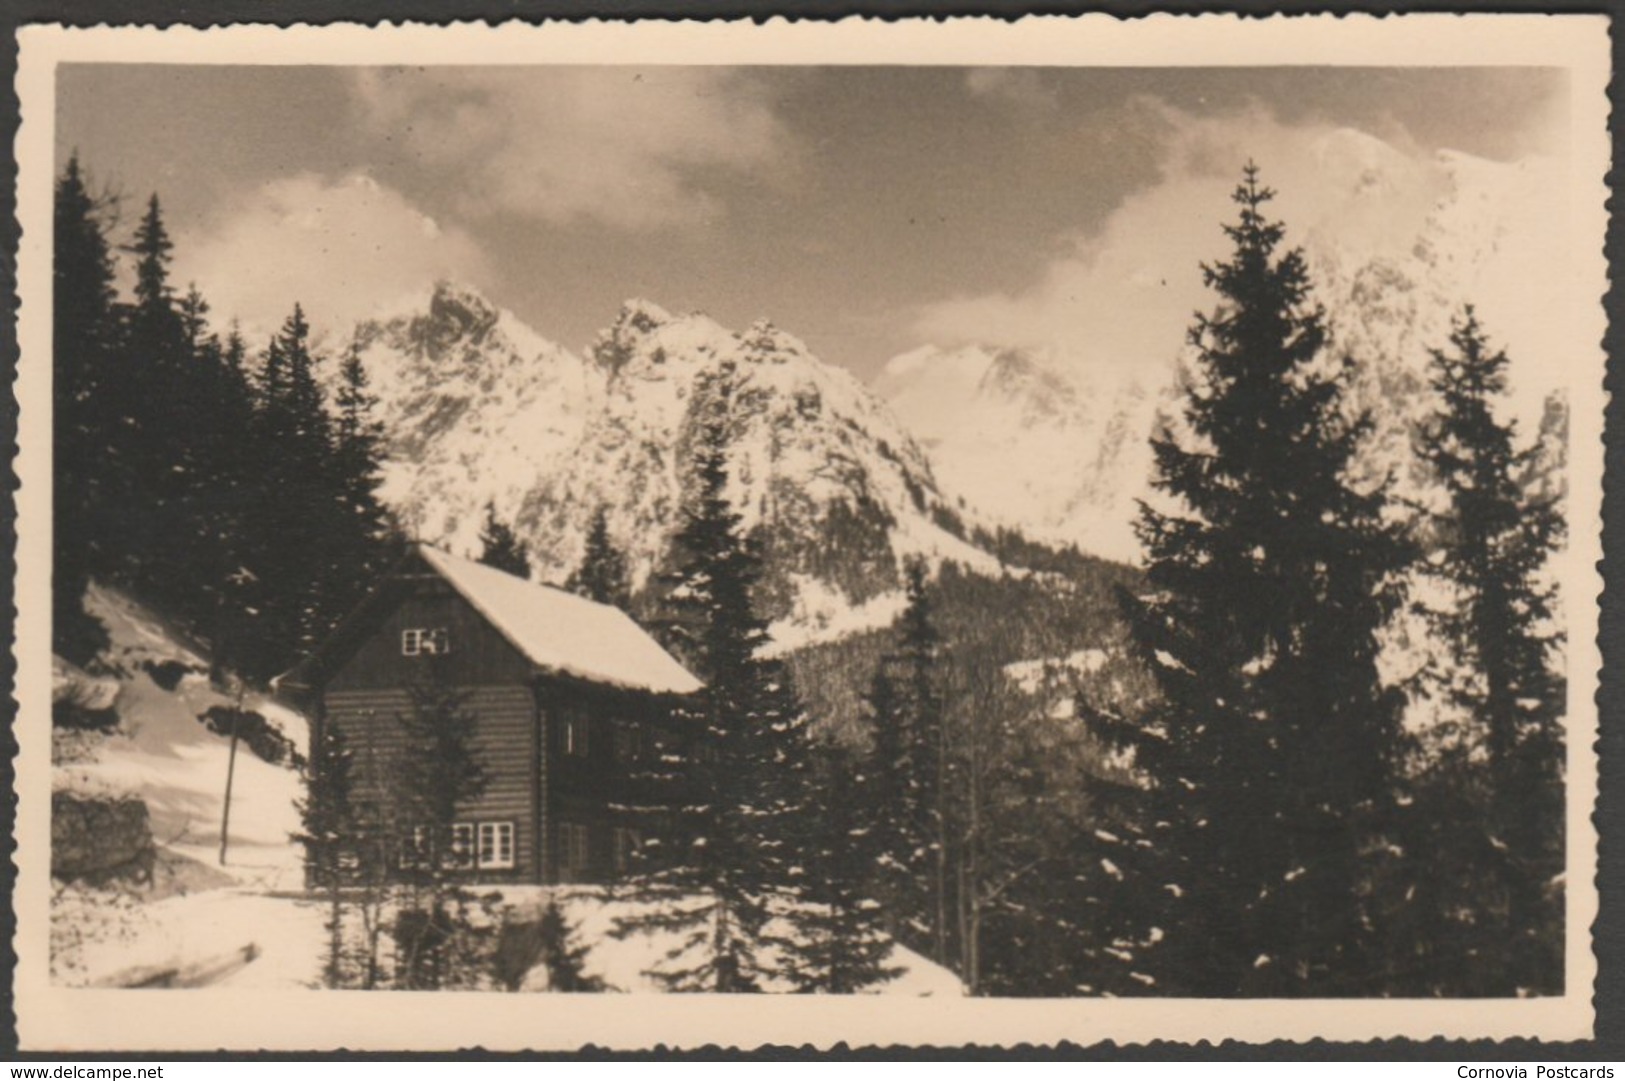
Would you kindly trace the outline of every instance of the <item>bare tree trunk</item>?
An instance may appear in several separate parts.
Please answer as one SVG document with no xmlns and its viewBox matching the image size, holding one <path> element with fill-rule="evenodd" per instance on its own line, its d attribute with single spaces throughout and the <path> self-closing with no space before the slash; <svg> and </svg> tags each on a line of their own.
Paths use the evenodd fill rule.
<svg viewBox="0 0 1625 1081">
<path fill-rule="evenodd" d="M 244 699 L 244 689 L 240 682 L 231 716 L 231 731 L 228 758 L 228 769 L 223 802 L 219 857 L 219 862 L 223 867 L 227 861 L 229 830 L 229 818 L 238 741 L 239 719 Z"/>
<path fill-rule="evenodd" d="M 328 886 L 330 907 L 328 928 L 329 936 L 326 984 L 331 989 L 339 988 L 343 981 L 343 902 L 337 867 L 328 869 L 331 876 Z"/>
<path fill-rule="evenodd" d="M 981 746 L 974 733 L 970 745 L 970 759 L 968 771 L 968 828 L 962 862 L 965 884 L 961 886 L 961 905 L 969 910 L 961 932 L 964 961 L 963 979 L 971 996 L 980 994 L 979 949 L 980 921 L 980 864 L 979 855 L 981 839 L 980 799 L 981 795 L 980 774 L 982 763 Z"/>
<path fill-rule="evenodd" d="M 939 713 L 935 803 L 936 811 L 935 898 L 934 941 L 934 960 L 939 964 L 947 964 L 947 866 L 948 828 L 946 812 L 947 772 L 947 743 L 946 718 Z"/>
</svg>

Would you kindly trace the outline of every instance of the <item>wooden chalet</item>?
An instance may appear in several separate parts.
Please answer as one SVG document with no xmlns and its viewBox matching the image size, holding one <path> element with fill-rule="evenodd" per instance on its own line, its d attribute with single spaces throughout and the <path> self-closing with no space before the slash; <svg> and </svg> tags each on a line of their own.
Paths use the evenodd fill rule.
<svg viewBox="0 0 1625 1081">
<path fill-rule="evenodd" d="M 474 743 L 489 780 L 482 798 L 465 810 L 456 828 L 458 848 L 468 853 L 471 876 L 479 881 L 541 883 L 608 881 L 622 869 L 635 837 L 616 811 L 631 800 L 632 770 L 639 755 L 650 753 L 674 702 L 702 685 L 623 611 L 419 544 L 398 564 L 316 652 L 279 680 L 279 687 L 311 716 L 314 738 L 328 725 L 338 726 L 352 755 L 353 799 L 387 804 L 403 739 L 401 717 L 411 714 L 410 688 L 424 681 L 432 664 L 437 676 L 466 693 L 465 708 L 474 720 Z"/>
</svg>

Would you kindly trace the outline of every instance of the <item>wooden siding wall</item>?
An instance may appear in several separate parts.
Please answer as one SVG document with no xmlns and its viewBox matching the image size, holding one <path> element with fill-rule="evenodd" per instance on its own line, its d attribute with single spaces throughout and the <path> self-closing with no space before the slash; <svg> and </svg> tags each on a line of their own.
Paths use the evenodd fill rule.
<svg viewBox="0 0 1625 1081">
<path fill-rule="evenodd" d="M 482 871 L 480 877 L 487 880 L 538 881 L 542 870 L 534 866 L 537 844 L 534 779 L 536 774 L 535 705 L 529 688 L 515 685 L 463 687 L 469 693 L 464 706 L 476 719 L 473 742 L 489 780 L 484 795 L 461 816 L 468 821 L 513 821 L 515 829 L 515 866 L 512 871 Z M 352 755 L 355 798 L 387 806 L 389 796 L 400 784 L 398 766 L 405 736 L 399 718 L 411 715 L 411 698 L 403 688 L 395 688 L 329 690 L 326 696 L 324 722 L 343 732 Z"/>
<path fill-rule="evenodd" d="M 653 696 L 562 678 L 539 679 L 537 693 L 544 720 L 544 797 L 548 820 L 547 857 L 550 871 L 557 880 L 604 882 L 615 880 L 615 828 L 639 823 L 611 809 L 617 805 L 643 806 L 659 795 L 644 790 L 630 777 L 636 767 L 617 752 L 617 730 L 638 727 L 644 754 L 654 754 L 655 729 L 667 715 Z M 590 834 L 587 866 L 573 869 L 566 865 L 562 827 L 566 825 L 585 826 Z M 566 751 L 564 734 L 567 723 L 579 724 L 586 734 L 586 755 Z"/>
<path fill-rule="evenodd" d="M 476 610 L 439 577 L 425 576 L 416 579 L 409 595 L 396 605 L 327 681 L 328 692 L 355 689 L 399 688 L 422 678 L 433 664 L 449 684 L 470 687 L 509 684 L 521 686 L 530 684 L 531 667 L 527 660 Z M 451 648 L 448 656 L 404 656 L 401 651 L 401 632 L 409 628 L 447 629 Z"/>
</svg>

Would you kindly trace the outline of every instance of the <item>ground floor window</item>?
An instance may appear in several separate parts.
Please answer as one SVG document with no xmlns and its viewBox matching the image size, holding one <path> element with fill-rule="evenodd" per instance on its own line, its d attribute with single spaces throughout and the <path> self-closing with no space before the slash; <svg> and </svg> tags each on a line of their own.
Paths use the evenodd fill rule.
<svg viewBox="0 0 1625 1081">
<path fill-rule="evenodd" d="M 560 823 L 559 836 L 560 862 L 567 874 L 573 875 L 586 869 L 590 861 L 590 831 L 588 826 L 583 823 Z"/>
<path fill-rule="evenodd" d="M 402 869 L 428 869 L 438 865 L 444 869 L 456 870 L 483 869 L 512 869 L 515 865 L 515 827 L 512 821 L 456 822 L 450 827 L 449 844 L 443 849 L 433 840 L 431 828 L 423 826 L 413 827 L 410 836 L 401 840 L 399 862 Z M 444 856 L 437 859 L 437 850 L 444 852 Z"/>
<path fill-rule="evenodd" d="M 480 822 L 478 826 L 478 866 L 482 868 L 506 869 L 514 867 L 514 824 L 510 822 Z"/>
<path fill-rule="evenodd" d="M 451 828 L 450 847 L 448 865 L 453 868 L 464 869 L 472 865 L 474 854 L 474 826 L 470 823 L 455 823 Z"/>
<path fill-rule="evenodd" d="M 412 828 L 409 835 L 400 839 L 398 863 L 401 869 L 420 869 L 430 867 L 431 857 L 430 832 L 427 827 L 420 826 Z"/>
<path fill-rule="evenodd" d="M 618 873 L 624 873 L 630 870 L 635 853 L 642 843 L 641 835 L 637 830 L 619 826 L 614 829 L 614 856 L 615 868 Z"/>
</svg>

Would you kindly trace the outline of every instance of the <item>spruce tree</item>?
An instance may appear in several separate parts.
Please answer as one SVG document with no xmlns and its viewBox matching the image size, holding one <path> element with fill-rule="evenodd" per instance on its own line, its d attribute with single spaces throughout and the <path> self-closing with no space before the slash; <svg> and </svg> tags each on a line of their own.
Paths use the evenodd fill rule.
<svg viewBox="0 0 1625 1081">
<path fill-rule="evenodd" d="M 1448 590 L 1448 604 L 1428 612 L 1457 664 L 1446 691 L 1471 725 L 1466 743 L 1483 751 L 1484 798 L 1456 804 L 1467 817 L 1458 827 L 1465 833 L 1488 831 L 1490 844 L 1465 842 L 1487 855 L 1496 854 L 1505 900 L 1504 924 L 1492 919 L 1487 930 L 1505 964 L 1505 990 L 1562 991 L 1562 872 L 1564 867 L 1563 714 L 1566 684 L 1552 662 L 1561 634 L 1550 626 L 1556 587 L 1541 579 L 1545 565 L 1565 527 L 1555 495 L 1530 491 L 1523 480 L 1536 471 L 1538 445 L 1519 448 L 1514 423 L 1495 414 L 1507 391 L 1508 357 L 1491 345 L 1471 306 L 1453 325 L 1449 350 L 1431 349 L 1430 382 L 1439 404 L 1420 434 L 1420 451 L 1447 495 L 1447 506 L 1433 523 L 1440 547 L 1428 565 L 1430 575 Z M 1463 787 L 1470 764 L 1456 772 L 1457 788 Z"/>
<path fill-rule="evenodd" d="M 1090 801 L 1090 821 L 1074 833 L 1068 854 L 1071 871 L 1067 885 L 1078 920 L 1070 929 L 1076 980 L 1097 992 L 1116 995 L 1204 993 L 1215 984 L 1199 938 L 1178 930 L 1197 916 L 1185 910 L 1191 902 L 1188 891 L 1202 856 L 1185 815 L 1184 801 L 1193 789 L 1190 768 L 1171 741 L 1168 727 L 1086 701 L 1078 702 L 1079 717 L 1107 757 L 1127 765 L 1080 779 Z"/>
<path fill-rule="evenodd" d="M 497 518 L 494 502 L 488 502 L 485 509 L 485 517 L 480 536 L 481 548 L 479 562 L 522 578 L 529 578 L 531 571 L 527 544 L 519 540 L 509 526 Z"/>
<path fill-rule="evenodd" d="M 871 888 L 875 861 L 881 857 L 882 832 L 877 828 L 884 810 L 878 800 L 877 776 L 871 755 L 833 742 L 820 744 L 814 757 L 816 805 L 810 809 L 808 836 L 803 852 L 810 868 L 806 884 L 783 947 L 790 982 L 799 991 L 845 994 L 857 992 L 895 978 L 902 970 L 888 963 L 894 944 L 885 932 L 883 907 Z"/>
<path fill-rule="evenodd" d="M 128 466 L 117 409 L 119 403 L 114 352 L 118 338 L 113 292 L 114 264 L 102 221 L 103 205 L 90 194 L 76 155 L 70 158 L 55 187 L 53 241 L 53 650 L 76 663 L 87 663 L 107 642 L 105 630 L 83 609 L 83 595 L 92 575 L 107 572 L 113 564 L 120 516 L 114 503 L 129 491 Z"/>
<path fill-rule="evenodd" d="M 323 724 L 320 729 L 306 769 L 306 793 L 299 806 L 303 831 L 294 839 L 304 846 L 307 885 L 324 896 L 328 909 L 325 924 L 328 940 L 323 972 L 324 986 L 340 988 L 350 981 L 347 955 L 344 888 L 347 869 L 358 863 L 358 822 L 352 802 L 352 758 L 341 731 L 333 724 Z"/>
<path fill-rule="evenodd" d="M 148 484 L 161 485 L 170 471 L 161 467 L 178 465 L 182 455 L 171 441 L 182 437 L 183 426 L 172 423 L 176 408 L 184 401 L 183 375 L 188 357 L 187 325 L 168 275 L 174 248 L 163 219 L 159 197 L 154 193 L 127 249 L 135 259 L 133 301 L 126 313 L 128 362 L 137 369 L 133 385 L 137 395 L 129 404 L 147 461 L 159 475 L 148 479 Z M 161 497 L 168 493 L 160 486 L 153 493 Z"/>
<path fill-rule="evenodd" d="M 1240 219 L 1225 230 L 1234 247 L 1228 262 L 1203 267 L 1204 282 L 1219 295 L 1212 314 L 1199 315 L 1188 336 L 1193 350 L 1182 410 L 1185 432 L 1166 431 L 1154 438 L 1155 486 L 1176 509 L 1143 505 L 1137 531 L 1147 554 L 1147 591 L 1124 602 L 1133 638 L 1159 684 L 1161 704 L 1148 729 L 1160 743 L 1157 785 L 1172 820 L 1165 842 L 1176 849 L 1187 918 L 1178 928 L 1196 993 L 1211 995 L 1360 993 L 1372 990 L 1378 935 L 1369 922 L 1370 861 L 1380 858 L 1380 831 L 1393 822 L 1400 743 L 1398 694 L 1383 687 L 1377 673 L 1378 633 L 1400 601 L 1395 572 L 1406 563 L 1405 545 L 1381 517 L 1382 495 L 1352 489 L 1347 467 L 1370 423 L 1347 417 L 1343 399 L 1350 360 L 1329 357 L 1323 311 L 1314 304 L 1302 252 L 1279 250 L 1285 230 L 1264 215 L 1272 195 L 1250 163 L 1234 196 Z"/>
<path fill-rule="evenodd" d="M 949 907 L 947 784 L 949 752 L 941 690 L 940 637 L 934 623 L 924 563 L 915 559 L 905 569 L 906 608 L 900 621 L 900 639 L 897 649 L 883 658 L 867 698 L 876 729 L 878 788 L 888 810 L 880 827 L 883 835 L 881 862 L 889 904 L 900 909 L 901 929 L 939 963 L 946 963 Z"/>
<path fill-rule="evenodd" d="M 630 586 L 625 557 L 614 545 L 609 536 L 606 510 L 601 506 L 595 513 L 586 539 L 583 560 L 566 584 L 566 588 L 588 599 L 626 609 L 630 603 Z"/>
<path fill-rule="evenodd" d="M 467 692 L 453 685 L 432 657 L 426 675 L 408 689 L 411 709 L 398 717 L 405 738 L 398 770 L 402 804 L 398 811 L 402 838 L 412 853 L 407 870 L 409 895 L 396 916 L 397 972 L 403 989 L 434 989 L 469 982 L 474 974 L 459 969 L 458 958 L 467 953 L 463 940 L 476 932 L 469 918 L 472 895 L 459 881 L 476 856 L 471 848 L 458 848 L 455 827 L 461 809 L 481 797 L 489 781 L 475 744 L 478 715 L 467 708 Z"/>
<path fill-rule="evenodd" d="M 752 595 L 761 573 L 760 558 L 744 534 L 741 516 L 728 499 L 728 449 L 733 373 L 727 369 L 699 396 L 694 493 L 674 542 L 680 569 L 666 598 L 674 617 L 665 621 L 683 658 L 706 684 L 678 714 L 687 759 L 666 806 L 644 825 L 649 839 L 630 891 L 641 912 L 618 923 L 617 935 L 653 930 L 680 936 L 675 956 L 651 973 L 675 990 L 752 992 L 783 972 L 772 960 L 770 919 L 792 911 L 806 881 L 802 830 L 806 813 L 808 760 L 807 720 L 782 659 L 763 656 L 768 626 L 753 607 Z"/>
<path fill-rule="evenodd" d="M 185 325 L 168 275 L 173 251 L 157 195 L 152 195 L 127 250 L 134 258 L 133 302 L 125 309 L 121 364 L 128 394 L 120 404 L 125 412 L 133 495 L 139 509 L 126 523 L 122 544 L 130 559 L 130 578 L 169 606 L 183 607 L 190 582 L 191 539 L 185 499 L 195 488 L 199 455 L 192 444 L 196 428 L 175 418 L 196 404 L 189 377 L 193 375 Z"/>
<path fill-rule="evenodd" d="M 266 495 L 255 508 L 248 532 L 255 543 L 250 571 L 255 583 L 252 608 L 259 613 L 253 630 L 255 674 L 264 677 L 284 669 L 299 652 L 313 648 L 339 613 L 329 595 L 337 549 L 350 537 L 352 525 L 335 494 L 335 434 L 315 372 L 320 360 L 310 351 L 310 329 L 298 304 L 266 349 L 258 380 L 257 406 L 250 438 L 261 451 L 260 480 Z"/>
<path fill-rule="evenodd" d="M 377 493 L 382 482 L 383 428 L 375 418 L 376 398 L 370 393 L 367 373 L 357 344 L 352 342 L 341 365 L 339 385 L 334 398 L 335 410 L 330 501 L 333 509 L 332 535 L 322 591 L 324 625 L 331 626 L 344 616 L 361 598 L 385 566 L 389 520 Z"/>
<path fill-rule="evenodd" d="M 198 629 L 210 640 L 215 676 L 223 678 L 226 670 L 252 672 L 252 655 L 247 636 L 256 539 L 251 531 L 265 494 L 261 475 L 265 461 L 255 441 L 254 396 L 246 368 L 246 345 L 234 324 L 223 342 L 205 337 L 198 356 L 203 369 L 202 393 L 209 419 L 202 443 L 206 449 L 191 512 L 198 547 L 196 568 L 200 595 Z"/>
</svg>

